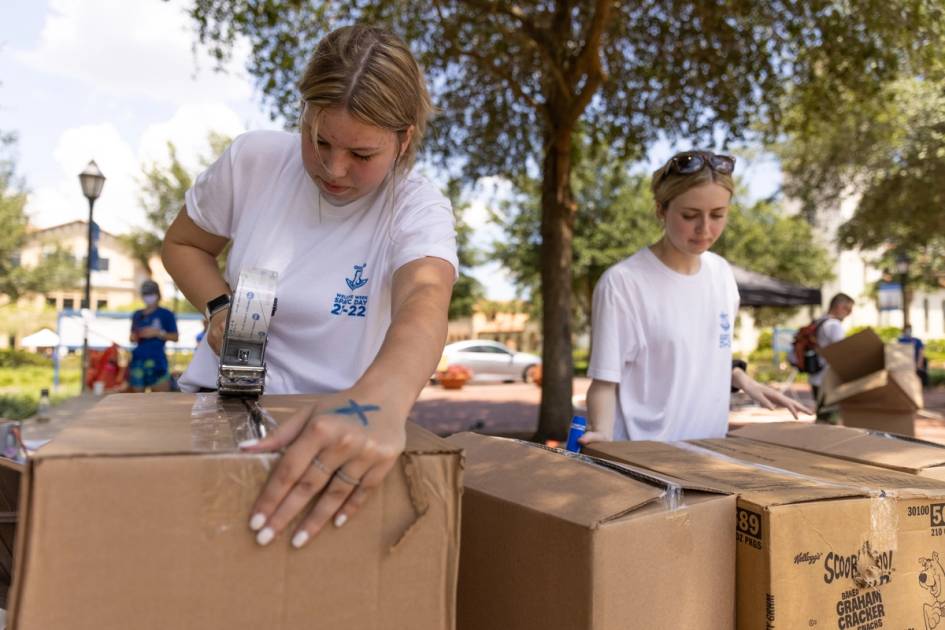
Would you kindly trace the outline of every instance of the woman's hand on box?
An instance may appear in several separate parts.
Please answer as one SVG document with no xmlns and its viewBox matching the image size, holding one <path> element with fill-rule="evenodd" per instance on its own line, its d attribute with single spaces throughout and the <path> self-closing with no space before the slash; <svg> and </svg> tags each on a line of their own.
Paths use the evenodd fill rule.
<svg viewBox="0 0 945 630">
<path fill-rule="evenodd" d="M 292 546 L 302 547 L 330 521 L 339 528 L 362 507 L 370 492 L 381 484 L 405 448 L 405 431 L 403 421 L 387 417 L 379 405 L 340 394 L 331 396 L 296 413 L 264 440 L 240 444 L 245 452 L 260 453 L 286 449 L 253 507 L 250 528 L 257 532 L 257 543 L 266 545 L 282 532 L 316 499 L 292 535 Z"/>
<path fill-rule="evenodd" d="M 813 416 L 813 410 L 769 386 L 760 384 L 740 369 L 735 369 L 732 373 L 733 383 L 758 404 L 770 410 L 780 407 L 787 409 L 796 420 L 801 412 Z"/>
</svg>

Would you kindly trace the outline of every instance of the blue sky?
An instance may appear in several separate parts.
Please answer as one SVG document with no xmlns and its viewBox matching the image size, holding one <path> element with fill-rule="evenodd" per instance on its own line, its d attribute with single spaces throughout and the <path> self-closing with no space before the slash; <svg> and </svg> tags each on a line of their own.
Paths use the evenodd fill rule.
<svg viewBox="0 0 945 630">
<path fill-rule="evenodd" d="M 103 193 L 95 208 L 95 217 L 104 229 L 117 234 L 144 224 L 144 215 L 136 199 L 143 166 L 167 160 L 166 142 L 174 141 L 183 162 L 194 167 L 208 150 L 206 139 L 211 130 L 233 136 L 248 129 L 279 127 L 270 121 L 244 67 L 245 51 L 238 51 L 226 74 L 213 72 L 213 62 L 201 51 L 193 52 L 194 35 L 181 0 L 14 0 L 0 8 L 0 131 L 17 133 L 17 170 L 31 192 L 27 209 L 33 223 L 41 228 L 87 217 L 87 203 L 80 191 L 77 174 L 94 158 L 107 178 Z M 767 156 L 739 168 L 753 198 L 767 196 L 777 188 L 780 178 L 777 163 Z M 475 271 L 492 299 L 513 298 L 514 290 L 497 265 L 486 265 Z M 486 224 L 485 200 L 474 203 L 466 217 L 476 228 L 476 245 L 484 245 L 501 234 Z M 651 151 L 650 162 L 655 166 L 671 154 L 674 148 L 661 143 Z"/>
</svg>

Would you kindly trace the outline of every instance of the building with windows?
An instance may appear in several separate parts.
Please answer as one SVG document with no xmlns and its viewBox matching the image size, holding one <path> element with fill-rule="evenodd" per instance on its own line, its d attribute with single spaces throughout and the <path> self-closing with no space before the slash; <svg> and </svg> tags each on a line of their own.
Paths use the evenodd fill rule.
<svg viewBox="0 0 945 630">
<path fill-rule="evenodd" d="M 161 287 L 165 300 L 173 299 L 175 292 L 172 280 L 164 269 L 158 256 L 153 256 L 149 261 L 150 270 L 134 257 L 123 242 L 116 236 L 100 229 L 97 246 L 98 256 L 96 268 L 91 271 L 90 284 L 90 297 L 93 310 L 126 310 L 139 301 L 138 291 L 142 282 L 149 277 L 158 282 Z M 88 244 L 88 224 L 85 220 L 67 223 L 31 232 L 27 243 L 20 252 L 20 264 L 26 267 L 36 266 L 43 257 L 60 247 L 73 254 L 76 261 L 84 266 Z M 84 282 L 75 288 L 57 290 L 46 294 L 25 298 L 20 302 L 39 306 L 46 306 L 55 310 L 80 309 L 84 294 Z"/>
</svg>

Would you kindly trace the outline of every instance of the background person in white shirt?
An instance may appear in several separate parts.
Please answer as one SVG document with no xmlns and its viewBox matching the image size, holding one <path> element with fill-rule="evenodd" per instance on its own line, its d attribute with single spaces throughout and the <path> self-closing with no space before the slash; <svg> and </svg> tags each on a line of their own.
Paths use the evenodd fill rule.
<svg viewBox="0 0 945 630">
<path fill-rule="evenodd" d="M 844 293 L 838 293 L 831 298 L 827 311 L 817 328 L 816 335 L 817 349 L 822 348 L 842 340 L 846 336 L 841 322 L 851 314 L 855 303 L 852 297 Z M 821 388 L 828 364 L 818 353 L 820 369 L 808 377 L 816 407 L 817 422 L 835 424 L 839 421 L 837 410 L 823 405 Z"/>
<path fill-rule="evenodd" d="M 742 368 L 733 368 L 731 345 L 739 302 L 738 289 L 730 267 L 724 259 L 708 251 L 725 229 L 733 189 L 734 158 L 703 151 L 680 152 L 654 173 L 651 187 L 664 233 L 660 240 L 607 270 L 595 287 L 592 320 L 592 351 L 588 373 L 593 380 L 587 395 L 589 428 L 582 441 L 586 443 L 603 440 L 656 440 L 667 441 L 724 436 L 727 430 L 731 386 L 735 385 L 766 408 L 785 407 L 796 417 L 798 412 L 811 413 L 806 407 L 749 377 Z"/>
<path fill-rule="evenodd" d="M 411 167 L 432 107 L 422 73 L 405 43 L 385 30 L 361 25 L 334 30 L 319 43 L 298 86 L 301 100 L 300 134 L 260 131 L 241 135 L 187 192 L 186 204 L 165 236 L 163 263 L 194 306 L 225 303 L 243 269 L 262 268 L 278 272 L 278 311 L 270 324 L 267 357 L 267 393 L 325 393 L 319 402 L 290 418 L 267 438 L 240 446 L 253 453 L 285 450 L 248 518 L 258 544 L 266 545 L 288 528 L 295 515 L 306 514 L 289 534 L 293 546 L 301 547 L 330 521 L 341 528 L 390 471 L 404 448 L 406 416 L 440 358 L 446 335 L 448 306 L 457 268 L 454 223 L 449 201 Z M 180 383 L 185 392 L 214 386 L 227 309 L 212 313 L 206 337 Z M 220 274 L 215 258 L 231 243 L 225 275 Z"/>
</svg>

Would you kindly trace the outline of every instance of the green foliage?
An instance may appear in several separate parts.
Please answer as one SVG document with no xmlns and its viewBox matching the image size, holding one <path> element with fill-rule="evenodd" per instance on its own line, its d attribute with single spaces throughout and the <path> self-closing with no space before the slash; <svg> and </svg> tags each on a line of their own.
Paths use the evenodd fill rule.
<svg viewBox="0 0 945 630">
<path fill-rule="evenodd" d="M 152 163 L 144 167 L 140 181 L 139 203 L 144 210 L 147 221 L 147 228 L 137 229 L 119 237 L 133 255 L 145 268 L 150 270 L 150 259 L 160 253 L 164 235 L 183 205 L 186 191 L 191 187 L 195 176 L 178 158 L 177 147 L 171 142 L 167 142 L 168 164 Z M 211 131 L 208 136 L 209 154 L 201 158 L 201 167 L 205 167 L 214 161 L 231 142 L 231 138 L 220 133 Z"/>
<path fill-rule="evenodd" d="M 731 263 L 753 271 L 795 284 L 817 287 L 832 278 L 832 262 L 828 251 L 816 242 L 811 226 L 800 216 L 787 214 L 781 205 L 771 200 L 762 200 L 746 207 L 736 198 L 734 211 L 730 213 L 727 226 L 713 250 Z M 761 307 L 753 309 L 754 318 L 757 326 L 771 326 L 782 322 L 791 317 L 798 309 Z"/>
<path fill-rule="evenodd" d="M 793 94 L 786 118 L 786 139 L 777 149 L 787 176 L 784 190 L 801 201 L 807 217 L 813 219 L 817 211 L 836 211 L 843 199 L 859 197 L 855 213 L 839 230 L 838 241 L 846 248 L 880 249 L 881 257 L 873 262 L 889 269 L 893 253 L 906 252 L 917 264 L 911 266 L 910 285 L 937 289 L 945 283 L 945 212 L 945 192 L 940 185 L 945 172 L 945 75 L 920 73 L 917 68 L 906 66 L 869 96 L 852 89 L 841 90 L 835 97 L 836 107 L 826 108 L 803 93 Z M 941 47 L 932 53 L 940 64 L 945 57 Z"/>
<path fill-rule="evenodd" d="M 83 271 L 72 255 L 55 244 L 50 243 L 37 267 L 26 268 L 20 265 L 19 254 L 27 240 L 28 219 L 25 210 L 28 195 L 23 182 L 16 174 L 14 159 L 9 155 L 15 142 L 15 135 L 0 133 L 0 292 L 14 302 L 22 296 L 31 293 L 42 293 L 55 289 L 78 287 L 83 277 Z"/>
<path fill-rule="evenodd" d="M 628 162 L 600 147 L 593 147 L 586 141 L 579 149 L 583 154 L 572 172 L 572 186 L 576 206 L 583 219 L 574 223 L 572 266 L 573 315 L 576 331 L 590 326 L 591 305 L 594 286 L 607 268 L 658 239 L 660 230 L 654 214 L 652 197 L 645 176 L 632 173 Z M 541 255 L 539 181 L 525 177 L 518 182 L 515 194 L 492 211 L 492 220 L 503 228 L 507 239 L 493 243 L 491 255 L 507 269 L 520 292 L 532 296 L 528 306 L 531 314 L 537 316 L 541 311 L 540 263 Z"/>
<path fill-rule="evenodd" d="M 17 349 L 0 349 L 0 368 L 12 368 L 24 366 L 38 366 L 51 367 L 52 363 L 51 359 L 39 354 Z"/>
<path fill-rule="evenodd" d="M 630 163 L 601 149 L 585 145 L 582 149 L 586 153 L 571 172 L 575 202 L 584 220 L 575 223 L 573 239 L 572 280 L 575 330 L 584 330 L 590 326 L 593 287 L 607 268 L 659 239 L 662 233 L 653 210 L 654 204 L 646 176 L 634 173 Z M 787 215 L 779 205 L 770 200 L 762 200 L 746 208 L 736 197 L 727 227 L 713 251 L 744 268 L 798 284 L 818 286 L 831 277 L 831 262 L 827 251 L 815 242 L 810 225 L 800 217 Z M 530 306 L 533 315 L 540 312 L 539 260 L 541 255 L 538 186 L 537 181 L 525 179 L 511 199 L 504 202 L 491 214 L 507 235 L 507 240 L 494 243 L 492 255 L 511 271 L 512 278 L 520 290 L 533 296 Z M 770 326 L 792 316 L 794 309 L 754 308 L 755 319 L 759 326 Z"/>
<path fill-rule="evenodd" d="M 448 192 L 453 207 L 456 223 L 457 242 L 459 269 L 459 276 L 453 287 L 449 309 L 449 319 L 454 319 L 471 316 L 477 302 L 484 297 L 485 292 L 480 282 L 468 274 L 469 269 L 479 263 L 478 253 L 470 242 L 472 228 L 463 221 L 463 216 L 469 205 L 462 197 L 459 180 L 452 180 L 449 185 Z"/>
<path fill-rule="evenodd" d="M 931 387 L 940 387 L 945 386 L 945 369 L 939 368 L 931 368 L 929 371 L 929 383 Z"/>
</svg>

